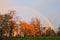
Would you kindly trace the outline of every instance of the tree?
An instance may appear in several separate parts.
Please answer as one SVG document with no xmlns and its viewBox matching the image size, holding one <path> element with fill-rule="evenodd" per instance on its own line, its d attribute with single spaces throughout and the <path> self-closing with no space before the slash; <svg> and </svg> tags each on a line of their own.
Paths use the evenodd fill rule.
<svg viewBox="0 0 60 40">
<path fill-rule="evenodd" d="M 18 35 L 18 24 L 14 21 L 11 22 L 10 30 L 11 28 L 10 33 L 10 35 L 14 37 L 17 37 Z"/>
<path fill-rule="evenodd" d="M 60 25 L 57 32 L 58 36 L 60 36 Z"/>
<path fill-rule="evenodd" d="M 31 23 L 32 24 L 34 25 L 35 32 L 35 36 L 37 36 L 35 37 L 40 36 L 41 30 L 40 32 L 41 23 L 40 25 L 40 20 L 37 18 L 34 19 L 33 17 Z"/>
<path fill-rule="evenodd" d="M 5 33 L 2 33 L 7 35 L 4 35 L 8 37 L 9 36 L 10 26 L 14 13 L 14 11 L 9 11 L 11 12 L 3 15 L 0 15 L 0 26 L 3 30 Z"/>
<path fill-rule="evenodd" d="M 50 36 L 51 29 L 50 26 L 46 32 L 46 36 Z"/>
<path fill-rule="evenodd" d="M 2 24 L 2 15 L 0 13 L 0 37 L 2 37 L 3 31 L 1 30 L 3 30 L 1 26 Z"/>
<path fill-rule="evenodd" d="M 46 26 L 42 29 L 44 34 L 44 36 L 50 36 L 51 28 L 48 24 L 47 26 Z"/>
<path fill-rule="evenodd" d="M 56 34 L 54 30 L 48 25 L 44 27 L 45 36 L 56 36 Z"/>
<path fill-rule="evenodd" d="M 9 37 L 12 37 L 12 33 L 14 26 L 13 26 L 15 22 L 12 20 L 15 13 L 15 11 L 10 11 L 8 15 L 9 15 L 9 19 L 7 20 L 10 20 L 9 26 L 8 26 L 10 30 L 9 31 Z"/>
<path fill-rule="evenodd" d="M 33 37 L 31 36 L 35 37 L 35 33 L 34 26 L 31 24 L 29 24 L 25 22 L 20 22 L 20 27 L 21 25 L 20 30 L 20 31 L 22 34 L 24 34 L 20 36 L 25 37 L 23 35 L 25 35 L 25 36 L 30 37 Z"/>
<path fill-rule="evenodd" d="M 56 36 L 56 34 L 54 30 L 52 30 L 54 29 L 50 30 L 50 36 Z"/>
</svg>

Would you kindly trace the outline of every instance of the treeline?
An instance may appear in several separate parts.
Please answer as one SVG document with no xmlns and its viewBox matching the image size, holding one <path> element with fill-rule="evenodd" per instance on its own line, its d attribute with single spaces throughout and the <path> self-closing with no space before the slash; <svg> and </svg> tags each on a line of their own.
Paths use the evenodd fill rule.
<svg viewBox="0 0 60 40">
<path fill-rule="evenodd" d="M 17 23 L 14 19 L 13 21 L 13 17 L 15 13 L 15 11 L 10 11 L 9 13 L 5 14 L 1 15 L 3 14 L 0 14 L 0 37 L 35 37 L 48 36 L 60 36 L 60 26 L 58 29 L 57 33 L 49 26 L 51 25 L 44 26 L 46 27 L 42 27 L 40 20 L 37 18 L 32 18 L 30 23 L 26 23 L 26 22 L 20 20 L 19 24 L 17 24 Z"/>
</svg>

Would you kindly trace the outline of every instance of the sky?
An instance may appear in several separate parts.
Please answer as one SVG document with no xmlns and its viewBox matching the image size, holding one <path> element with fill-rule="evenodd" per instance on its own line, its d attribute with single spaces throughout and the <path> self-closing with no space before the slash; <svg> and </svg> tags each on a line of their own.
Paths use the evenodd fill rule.
<svg viewBox="0 0 60 40">
<path fill-rule="evenodd" d="M 50 20 L 51 23 L 52 23 L 55 28 L 57 28 L 58 26 L 60 26 L 60 0 L 0 0 L 0 11 L 1 11 L 1 13 L 4 13 L 7 12 L 7 10 L 9 10 L 9 9 L 16 9 L 16 10 L 18 14 L 16 14 L 22 16 L 22 17 L 26 17 L 26 20 L 28 20 L 29 17 L 31 16 L 35 16 L 36 14 L 33 14 L 33 13 L 36 13 L 37 10 L 40 13 L 44 15 Z M 24 15 L 23 13 L 25 13 Z M 31 13 L 31 14 L 28 13 Z M 27 11 L 29 11 L 27 12 Z M 29 15 L 31 15 L 29 16 Z M 34 11 L 35 10 L 35 11 Z M 33 11 L 33 12 L 32 11 Z M 21 13 L 22 13 L 22 14 Z M 27 15 L 28 15 L 28 16 Z"/>
</svg>

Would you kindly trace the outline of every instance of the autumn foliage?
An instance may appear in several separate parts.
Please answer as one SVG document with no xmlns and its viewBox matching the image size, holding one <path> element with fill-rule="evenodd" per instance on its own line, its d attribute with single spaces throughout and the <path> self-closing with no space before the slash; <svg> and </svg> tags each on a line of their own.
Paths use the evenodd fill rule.
<svg viewBox="0 0 60 40">
<path fill-rule="evenodd" d="M 32 24 L 28 24 L 25 22 L 21 22 L 20 25 L 21 25 L 20 30 L 25 33 L 24 35 L 29 36 L 35 36 L 35 30 L 33 25 Z M 26 32 L 24 32 L 24 31 L 25 31 Z"/>
<path fill-rule="evenodd" d="M 37 18 L 34 20 L 29 24 L 25 22 L 22 22 L 21 20 L 20 24 L 21 28 L 20 26 L 21 33 L 22 32 L 26 33 L 23 35 L 30 36 L 28 37 L 33 36 L 35 37 L 40 36 L 40 22 Z M 36 24 L 35 22 L 36 19 Z"/>
<path fill-rule="evenodd" d="M 54 32 L 54 30 L 51 30 L 51 28 L 49 28 L 49 26 L 46 26 L 46 27 L 41 28 L 42 26 L 40 20 L 38 18 L 33 18 L 31 19 L 31 23 L 27 23 L 28 22 L 22 21 L 20 20 L 19 24 L 17 24 L 17 22 L 15 20 L 13 20 L 13 18 L 15 13 L 14 11 L 10 11 L 9 13 L 2 15 L 0 14 L 0 28 L 1 28 L 1 30 L 3 30 L 3 31 L 1 31 L 1 33 L 0 36 L 6 36 L 6 37 L 18 37 L 19 36 L 19 37 L 25 37 L 26 36 L 26 37 L 38 37 L 43 35 L 46 36 L 46 35 L 56 35 L 56 33 Z M 60 32 L 58 31 L 59 34 Z M 18 21 L 18 20 L 17 20 Z M 19 30 L 18 30 L 19 29 Z M 2 33 L 3 32 L 3 33 Z M 59 35 L 60 35 L 60 34 Z"/>
</svg>

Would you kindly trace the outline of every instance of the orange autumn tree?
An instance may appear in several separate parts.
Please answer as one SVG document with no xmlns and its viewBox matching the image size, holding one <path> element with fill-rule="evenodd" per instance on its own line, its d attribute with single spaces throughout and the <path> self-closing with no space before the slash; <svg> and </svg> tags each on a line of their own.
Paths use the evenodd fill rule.
<svg viewBox="0 0 60 40">
<path fill-rule="evenodd" d="M 25 22 L 20 22 L 21 27 L 20 28 L 21 32 L 23 32 L 23 34 L 29 37 L 34 36 L 35 36 L 35 32 L 34 27 L 32 24 L 29 24 Z"/>
<path fill-rule="evenodd" d="M 41 27 L 40 20 L 37 18 L 32 18 L 31 24 L 35 25 L 34 26 L 35 32 L 35 36 L 37 37 L 38 35 L 39 37 L 41 32 L 40 27 Z"/>
</svg>

